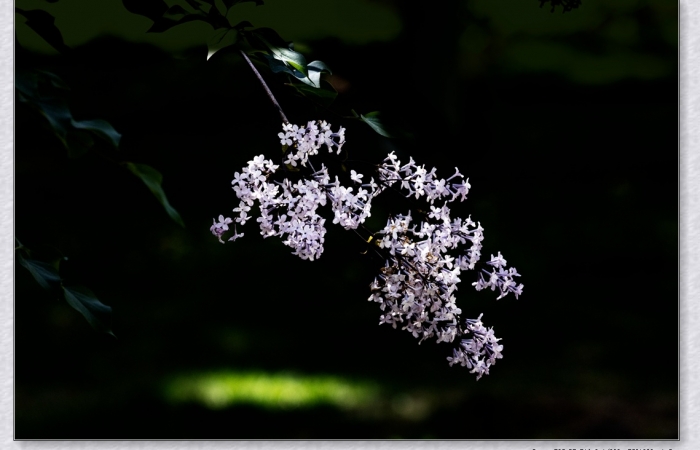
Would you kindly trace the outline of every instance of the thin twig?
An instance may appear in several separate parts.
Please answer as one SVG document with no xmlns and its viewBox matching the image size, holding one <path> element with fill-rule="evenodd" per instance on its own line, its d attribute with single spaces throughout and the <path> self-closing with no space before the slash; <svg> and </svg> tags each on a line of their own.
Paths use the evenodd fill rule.
<svg viewBox="0 0 700 450">
<path fill-rule="evenodd" d="M 278 111 L 282 119 L 284 124 L 288 124 L 289 122 L 283 111 L 281 107 L 260 74 L 246 54 L 242 49 L 240 52 L 243 57 L 249 65 L 261 84 L 264 88 L 267 94 L 271 101 Z"/>
</svg>

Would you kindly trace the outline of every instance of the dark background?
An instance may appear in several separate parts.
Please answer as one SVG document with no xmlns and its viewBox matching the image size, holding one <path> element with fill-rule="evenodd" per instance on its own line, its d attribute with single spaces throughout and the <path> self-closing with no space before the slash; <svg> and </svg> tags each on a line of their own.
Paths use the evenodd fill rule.
<svg viewBox="0 0 700 450">
<path fill-rule="evenodd" d="M 347 149 L 355 159 L 376 163 L 392 150 L 449 176 L 457 165 L 473 185 L 468 200 L 455 210 L 480 222 L 485 229 L 484 256 L 500 252 L 522 275 L 525 290 L 519 300 L 471 290 L 471 273 L 463 274 L 457 302 L 467 318 L 480 315 L 502 340 L 505 356 L 478 382 L 464 368 L 447 366 L 448 345 L 418 344 L 408 333 L 377 325 L 381 311 L 366 300 L 377 266 L 352 234 L 330 227 L 321 261 L 300 261 L 277 239 L 263 240 L 249 222 L 244 239 L 221 246 L 209 232 L 210 220 L 238 205 L 229 181 L 254 155 L 278 152 L 279 119 L 251 73 L 235 53 L 223 51 L 206 62 L 207 25 L 195 23 L 148 35 L 149 19 L 126 12 L 120 2 L 17 2 L 17 7 L 51 11 L 73 55 L 57 56 L 17 18 L 16 68 L 43 67 L 59 75 L 71 87 L 70 108 L 78 119 L 107 119 L 123 136 L 118 152 L 106 148 L 72 160 L 38 118 L 18 104 L 15 117 L 15 236 L 30 249 L 63 254 L 62 276 L 91 288 L 112 309 L 115 339 L 93 332 L 81 315 L 40 288 L 23 267 L 15 270 L 15 438 L 231 438 L 667 439 L 678 438 L 677 2 L 629 0 L 603 4 L 587 1 L 566 15 L 534 0 L 501 2 L 477 0 L 410 5 L 400 1 L 267 1 L 265 6 L 241 5 L 240 16 L 258 26 L 272 26 L 310 60 L 321 59 L 335 71 L 331 81 L 341 93 L 334 109 L 343 114 L 381 110 L 392 123 L 412 133 L 412 139 L 383 139 L 361 123 L 316 108 L 283 86 L 285 78 L 260 69 L 291 121 L 300 124 L 320 117 L 347 128 Z M 186 222 L 184 230 L 171 220 L 139 179 L 102 156 L 149 164 L 163 173 L 165 193 Z M 388 210 L 402 206 L 400 198 L 381 202 L 368 225 L 380 227 Z"/>
</svg>

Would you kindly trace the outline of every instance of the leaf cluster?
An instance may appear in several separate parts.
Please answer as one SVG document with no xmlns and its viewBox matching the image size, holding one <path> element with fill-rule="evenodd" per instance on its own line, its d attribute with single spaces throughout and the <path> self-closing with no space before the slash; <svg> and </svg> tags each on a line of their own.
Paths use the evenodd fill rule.
<svg viewBox="0 0 700 450">
<path fill-rule="evenodd" d="M 54 25 L 55 18 L 47 12 L 39 9 L 33 10 L 26 10 L 16 7 L 15 11 L 19 14 L 25 17 L 27 26 L 29 27 L 60 53 L 67 53 L 70 49 L 64 42 L 62 35 L 58 28 Z"/>
<path fill-rule="evenodd" d="M 75 120 L 68 106 L 68 97 L 69 87 L 56 75 L 50 72 L 37 70 L 31 71 L 18 70 L 15 78 L 16 96 L 20 103 L 24 104 L 48 121 L 48 127 L 66 149 L 69 156 L 74 157 L 83 155 L 96 144 L 95 139 L 101 140 L 113 149 L 118 148 L 121 136 L 107 121 L 99 119 L 85 120 Z"/>
<path fill-rule="evenodd" d="M 15 75 L 15 96 L 19 103 L 34 115 L 34 120 L 54 135 L 67 152 L 68 157 L 74 158 L 82 156 L 91 151 L 95 151 L 107 159 L 116 163 L 111 157 L 118 151 L 122 135 L 107 121 L 102 119 L 79 120 L 75 118 L 69 106 L 70 96 L 70 88 L 58 75 L 45 70 L 30 70 L 19 68 Z M 66 300 L 70 306 L 79 311 L 96 330 L 113 335 L 109 324 L 111 319 L 111 307 L 102 304 L 86 286 L 66 283 L 59 274 L 60 259 L 50 263 L 33 258 L 29 249 L 18 242 L 16 250 L 16 259 L 19 264 L 27 269 L 41 287 Z M 46 11 L 16 8 L 16 12 L 27 19 L 26 24 L 48 43 L 62 54 L 67 54 L 71 49 L 65 45 L 61 32 L 54 24 L 54 17 Z M 128 162 L 119 163 L 142 180 L 174 221 L 184 227 L 184 223 L 178 213 L 170 204 L 162 188 L 162 176 L 158 171 L 147 165 Z M 108 154 L 101 153 L 100 144 L 108 149 Z"/>
<path fill-rule="evenodd" d="M 253 2 L 258 6 L 264 4 L 263 0 L 222 0 L 218 2 L 214 0 L 185 0 L 169 7 L 163 0 L 122 0 L 124 7 L 131 12 L 144 16 L 152 20 L 153 24 L 147 32 L 160 32 L 165 31 L 177 25 L 193 21 L 203 21 L 210 24 L 214 29 L 227 28 L 232 26 L 226 18 L 231 7 L 241 3 Z"/>
<path fill-rule="evenodd" d="M 237 21 L 234 25 L 232 8 L 238 4 L 246 2 L 254 2 L 258 5 L 263 5 L 263 0 L 222 0 L 218 2 L 214 0 L 183 0 L 169 7 L 163 0 L 122 0 L 124 5 L 130 12 L 144 16 L 154 21 L 148 32 L 163 32 L 177 25 L 193 21 L 202 21 L 211 25 L 213 31 L 207 41 L 207 60 L 222 50 L 228 48 L 243 51 L 252 58 L 265 65 L 274 73 L 282 73 L 289 76 L 288 86 L 292 87 L 299 94 L 309 98 L 327 108 L 335 100 L 337 93 L 329 83 L 322 82 L 322 73 L 331 73 L 330 68 L 322 61 L 307 62 L 304 55 L 294 50 L 294 44 L 286 41 L 272 28 L 254 28 L 250 22 L 243 20 Z"/>
<path fill-rule="evenodd" d="M 30 250 L 17 241 L 15 252 L 17 261 L 20 265 L 27 269 L 40 286 L 59 298 L 64 298 L 68 304 L 80 313 L 96 331 L 102 332 L 116 337 L 110 328 L 112 308 L 100 302 L 94 293 L 85 286 L 66 283 L 59 274 L 60 259 L 50 263 L 32 258 Z"/>
<path fill-rule="evenodd" d="M 97 142 L 103 142 L 112 152 L 119 148 L 121 136 L 109 122 L 101 119 L 79 120 L 75 119 L 68 105 L 70 89 L 61 78 L 51 72 L 39 70 L 18 70 L 15 80 L 16 98 L 36 114 L 39 121 L 45 120 L 44 124 L 56 137 L 66 150 L 69 157 L 79 157 L 91 150 L 96 150 Z M 149 165 L 123 162 L 120 164 L 142 180 L 174 221 L 184 227 L 184 223 L 180 215 L 170 204 L 162 188 L 162 175 Z"/>
</svg>

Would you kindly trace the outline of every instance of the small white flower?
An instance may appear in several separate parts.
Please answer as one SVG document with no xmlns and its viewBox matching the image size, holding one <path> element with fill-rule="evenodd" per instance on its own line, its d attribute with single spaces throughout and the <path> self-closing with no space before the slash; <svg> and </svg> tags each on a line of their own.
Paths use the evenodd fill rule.
<svg viewBox="0 0 700 450">
<path fill-rule="evenodd" d="M 224 243 L 224 242 L 220 237 L 229 229 L 228 224 L 232 222 L 232 219 L 227 217 L 226 218 L 222 215 L 220 215 L 217 223 L 216 219 L 213 219 L 213 224 L 210 228 L 211 233 L 218 238 L 219 242 Z"/>
<path fill-rule="evenodd" d="M 280 139 L 280 141 L 281 145 L 285 145 L 289 146 L 293 145 L 293 141 L 290 139 L 291 135 L 291 133 L 283 133 L 281 132 L 277 134 Z"/>
<path fill-rule="evenodd" d="M 502 268 L 506 267 L 507 262 L 502 256 L 500 252 L 498 252 L 498 254 L 495 258 L 492 254 L 491 256 L 491 260 L 486 263 L 490 265 L 491 265 L 497 268 Z"/>
<path fill-rule="evenodd" d="M 361 184 L 363 175 L 362 174 L 358 174 L 355 170 L 351 170 L 351 177 L 350 175 L 351 180 L 355 182 L 356 183 Z"/>
</svg>

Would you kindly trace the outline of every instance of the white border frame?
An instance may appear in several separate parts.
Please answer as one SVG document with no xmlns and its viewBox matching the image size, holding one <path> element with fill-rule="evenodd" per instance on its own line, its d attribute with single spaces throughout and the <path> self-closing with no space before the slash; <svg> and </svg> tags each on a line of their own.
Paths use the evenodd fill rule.
<svg viewBox="0 0 700 450">
<path fill-rule="evenodd" d="M 700 2 L 686 0 L 679 3 L 680 44 L 679 50 L 680 98 L 679 120 L 680 124 L 679 208 L 680 212 L 679 232 L 680 360 L 680 441 L 330 441 L 77 441 L 14 441 L 13 398 L 13 212 L 14 89 L 13 84 L 14 3 L 3 1 L 0 10 L 0 56 L 0 190 L 0 230 L 5 237 L 0 243 L 0 448 L 44 449 L 49 450 L 80 449 L 164 449 L 172 450 L 191 449 L 319 449 L 323 448 L 344 449 L 489 449 L 496 450 L 613 449 L 694 450 L 700 448 L 700 428 L 690 425 L 700 423 L 700 393 L 698 389 L 700 372 L 700 247 L 700 162 Z M 651 361 L 648 370 L 656 370 Z"/>
</svg>

